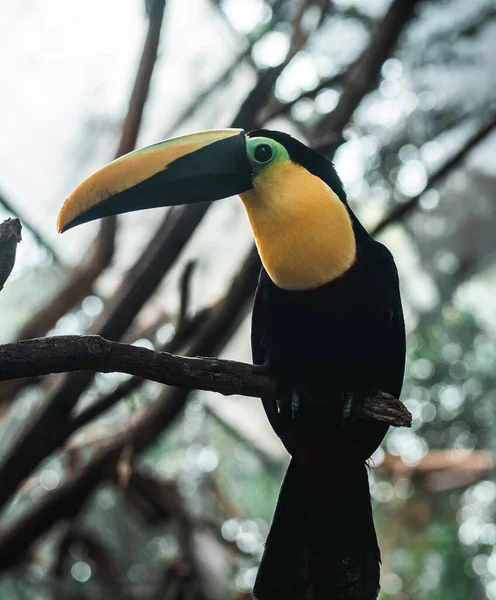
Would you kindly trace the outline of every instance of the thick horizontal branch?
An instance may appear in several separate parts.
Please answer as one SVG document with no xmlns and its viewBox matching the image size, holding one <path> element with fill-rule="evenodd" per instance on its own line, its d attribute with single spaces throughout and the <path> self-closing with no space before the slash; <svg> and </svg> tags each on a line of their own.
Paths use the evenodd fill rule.
<svg viewBox="0 0 496 600">
<path fill-rule="evenodd" d="M 81 371 L 117 372 L 126 373 L 173 386 L 215 391 L 226 395 L 237 394 L 252 396 L 275 392 L 275 381 L 256 372 L 256 367 L 246 364 L 211 358 L 190 358 L 107 340 L 99 336 L 74 336 L 68 335 L 26 340 L 0 346 L 0 379 L 9 379 L 28 376 L 36 376 L 54 373 Z"/>
<path fill-rule="evenodd" d="M 99 336 L 54 336 L 54 337 L 26 340 L 0 346 L 0 380 L 45 375 L 52 373 L 76 371 L 121 372 L 178 387 L 214 391 L 225 395 L 238 394 L 255 397 L 275 395 L 277 388 L 276 379 L 260 372 L 258 367 L 243 363 L 212 358 L 190 358 L 107 340 Z M 380 421 L 399 426 L 410 426 L 411 417 L 403 404 L 388 394 L 381 393 L 367 400 L 363 407 L 361 417 Z"/>
</svg>

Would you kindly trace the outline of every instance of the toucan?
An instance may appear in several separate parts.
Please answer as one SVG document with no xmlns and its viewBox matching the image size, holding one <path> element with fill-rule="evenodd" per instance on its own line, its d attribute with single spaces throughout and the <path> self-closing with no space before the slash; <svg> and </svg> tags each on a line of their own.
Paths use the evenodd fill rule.
<svg viewBox="0 0 496 600">
<path fill-rule="evenodd" d="M 405 353 L 405 333 L 397 270 L 391 253 L 384 245 L 372 239 L 350 208 L 342 184 L 331 161 L 286 133 L 262 129 L 247 132 L 237 129 L 204 131 L 161 142 L 118 158 L 89 177 L 65 201 L 58 218 L 58 231 L 106 216 L 153 207 L 205 202 L 238 195 L 245 207 L 262 265 L 253 307 L 251 340 L 254 363 L 280 381 L 276 395 L 261 399 L 270 424 L 291 455 L 254 586 L 254 596 L 260 600 L 375 600 L 379 591 L 380 553 L 373 521 L 366 463 L 385 437 L 387 426 L 377 421 L 365 421 L 357 416 L 364 400 L 380 391 L 399 397 L 403 380 Z"/>
</svg>

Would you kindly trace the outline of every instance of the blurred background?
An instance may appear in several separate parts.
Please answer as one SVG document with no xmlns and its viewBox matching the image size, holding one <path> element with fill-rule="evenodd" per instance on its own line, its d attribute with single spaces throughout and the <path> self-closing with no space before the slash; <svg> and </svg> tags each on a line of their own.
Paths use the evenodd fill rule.
<svg viewBox="0 0 496 600">
<path fill-rule="evenodd" d="M 408 362 L 402 398 L 414 417 L 412 429 L 392 429 L 371 462 L 371 487 L 383 563 L 381 600 L 496 600 L 496 486 L 493 469 L 496 392 L 496 204 L 494 199 L 496 140 L 496 2 L 492 0 L 157 0 L 84 0 L 3 0 L 0 21 L 0 217 L 19 216 L 24 228 L 14 271 L 0 295 L 1 343 L 54 334 L 100 333 L 108 338 L 189 355 L 214 355 L 250 362 L 249 336 L 251 304 L 259 266 L 241 202 L 230 199 L 214 204 L 132 213 L 56 235 L 55 219 L 62 202 L 81 180 L 115 156 L 166 137 L 209 128 L 266 126 L 287 131 L 334 160 L 353 208 L 366 227 L 392 250 L 399 268 L 408 334 Z M 249 598 L 288 456 L 268 425 L 259 400 L 180 390 L 115 374 L 74 374 L 0 382 L 0 596 L 2 600 L 88 598 L 223 600 Z"/>
</svg>

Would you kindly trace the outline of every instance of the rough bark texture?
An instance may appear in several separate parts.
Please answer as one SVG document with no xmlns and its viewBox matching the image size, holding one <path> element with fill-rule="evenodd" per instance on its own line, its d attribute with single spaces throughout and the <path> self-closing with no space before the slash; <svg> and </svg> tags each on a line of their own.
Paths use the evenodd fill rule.
<svg viewBox="0 0 496 600">
<path fill-rule="evenodd" d="M 37 376 L 60 372 L 77 371 L 121 372 L 173 386 L 213 391 L 226 395 L 239 394 L 256 397 L 276 394 L 277 380 L 264 374 L 254 365 L 207 357 L 183 357 L 165 352 L 158 352 L 149 349 L 107 340 L 99 336 L 72 336 L 68 335 L 24 341 L 0 346 L 0 379 Z M 389 394 L 379 393 L 364 404 L 360 416 L 399 426 L 411 426 L 411 416 L 402 403 Z"/>
</svg>

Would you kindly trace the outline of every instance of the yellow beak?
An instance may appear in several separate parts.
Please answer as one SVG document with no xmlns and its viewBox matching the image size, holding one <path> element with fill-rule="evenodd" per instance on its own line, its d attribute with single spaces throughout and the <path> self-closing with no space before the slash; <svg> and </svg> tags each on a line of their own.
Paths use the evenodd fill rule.
<svg viewBox="0 0 496 600">
<path fill-rule="evenodd" d="M 252 169 L 246 154 L 246 144 L 244 131 L 237 129 L 205 131 L 168 140 L 134 151 L 115 160 L 92 175 L 80 184 L 64 203 L 57 220 L 57 230 L 61 232 L 85 222 L 111 215 L 149 208 L 215 200 L 244 192 L 252 188 Z"/>
</svg>

